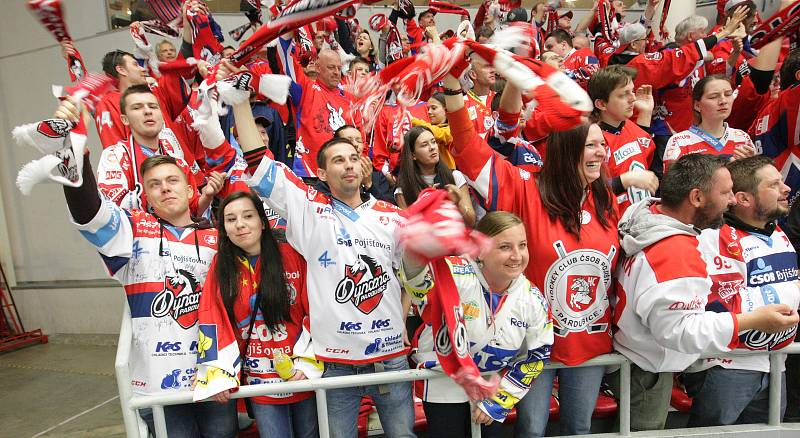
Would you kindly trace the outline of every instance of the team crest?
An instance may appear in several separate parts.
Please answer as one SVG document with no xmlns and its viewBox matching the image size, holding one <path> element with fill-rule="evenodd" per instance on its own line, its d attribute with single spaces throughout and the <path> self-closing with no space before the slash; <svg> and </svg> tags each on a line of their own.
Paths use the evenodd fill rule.
<svg viewBox="0 0 800 438">
<path fill-rule="evenodd" d="M 337 285 L 335 291 L 335 298 L 338 303 L 350 302 L 360 311 L 365 314 L 371 313 L 380 303 L 390 281 L 390 276 L 376 260 L 366 255 L 359 255 L 354 264 L 345 266 L 344 278 Z"/>
<path fill-rule="evenodd" d="M 611 264 L 616 254 L 616 248 L 612 246 L 608 255 L 596 250 L 583 249 L 567 252 L 562 241 L 556 241 L 553 246 L 559 256 L 549 268 L 545 275 L 543 288 L 549 302 L 554 304 L 551 309 L 554 322 L 554 335 L 564 337 L 570 332 L 581 332 L 596 333 L 606 331 L 609 323 L 603 321 L 610 304 L 607 292 L 611 283 Z"/>
<path fill-rule="evenodd" d="M 595 302 L 597 295 L 597 288 L 600 281 L 600 276 L 584 275 L 567 275 L 567 282 L 568 287 L 567 292 L 567 304 L 574 312 L 581 312 L 589 308 Z"/>
<path fill-rule="evenodd" d="M 154 299 L 151 305 L 151 312 L 153 317 L 160 318 L 170 315 L 182 328 L 187 329 L 193 326 L 197 323 L 197 311 L 199 307 L 199 303 L 201 288 L 199 283 L 193 274 L 185 270 L 178 270 L 175 276 L 166 276 L 164 282 L 164 288 Z"/>
</svg>

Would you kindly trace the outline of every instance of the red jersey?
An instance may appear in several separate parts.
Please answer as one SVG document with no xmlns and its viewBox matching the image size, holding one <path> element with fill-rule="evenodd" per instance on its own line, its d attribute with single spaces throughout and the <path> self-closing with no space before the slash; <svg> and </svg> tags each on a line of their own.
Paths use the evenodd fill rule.
<svg viewBox="0 0 800 438">
<path fill-rule="evenodd" d="M 293 81 L 290 87 L 290 95 L 295 112 L 294 116 L 297 132 L 296 151 L 292 170 L 300 177 L 315 177 L 317 169 L 316 159 L 317 153 L 321 145 L 332 138 L 335 130 L 347 124 L 354 124 L 349 113 L 351 99 L 340 86 L 331 89 L 318 81 L 309 79 L 304 72 L 302 67 L 292 54 L 294 47 L 294 41 L 279 38 L 278 56 L 282 64 L 284 72 Z"/>
<path fill-rule="evenodd" d="M 469 117 L 472 121 L 476 131 L 480 137 L 485 139 L 487 134 L 494 125 L 495 119 L 491 109 L 493 100 L 496 94 L 493 90 L 486 96 L 485 101 L 471 91 L 468 91 L 464 98 Z"/>
<path fill-rule="evenodd" d="M 122 124 L 120 106 L 119 108 L 121 93 L 118 89 L 106 93 L 96 105 L 94 116 L 97 130 L 100 137 L 102 147 L 106 148 L 126 139 L 131 135 L 128 126 Z M 180 75 L 173 73 L 163 73 L 155 85 L 150 86 L 151 90 L 157 97 L 165 122 L 165 126 L 170 127 L 173 120 L 179 116 L 188 102 L 191 94 L 191 89 L 188 84 Z"/>
<path fill-rule="evenodd" d="M 564 65 L 567 74 L 586 90 L 589 79 L 599 68 L 599 60 L 589 48 L 582 48 L 577 50 L 573 48 L 566 56 L 564 60 Z"/>
<path fill-rule="evenodd" d="M 741 83 L 736 89 L 736 96 L 731 109 L 731 113 L 727 120 L 727 122 L 730 127 L 747 131 L 753 123 L 757 115 L 770 101 L 770 91 L 763 94 L 758 94 L 752 81 L 749 75 L 745 75 L 742 79 Z"/>
<path fill-rule="evenodd" d="M 655 151 L 655 145 L 650 134 L 628 119 L 619 128 L 605 123 L 600 123 L 606 143 L 608 152 L 606 156 L 608 169 L 611 177 L 616 177 L 633 170 L 649 170 Z M 625 194 L 617 196 L 617 202 L 621 213 L 633 203 L 654 195 L 647 191 L 634 187 L 630 187 Z"/>
<path fill-rule="evenodd" d="M 429 122 L 429 117 L 427 112 L 428 106 L 426 102 L 418 102 L 415 106 L 409 107 L 407 113 L 401 115 L 400 106 L 388 104 L 383 106 L 377 118 L 370 143 L 372 147 L 372 160 L 374 168 L 385 174 L 393 172 L 398 165 L 403 137 L 412 128 L 411 117 Z"/>
<path fill-rule="evenodd" d="M 611 351 L 611 310 L 609 304 L 609 291 L 619 246 L 616 214 L 608 219 L 609 225 L 606 229 L 595 216 L 594 196 L 588 196 L 582 207 L 580 240 L 565 230 L 560 221 L 551 218 L 542 203 L 535 175 L 516 167 L 498 155 L 477 135 L 465 109 L 447 114 L 453 136 L 454 158 L 459 169 L 473 182 L 472 186 L 483 199 L 488 210 L 503 210 L 512 212 L 520 217 L 526 229 L 531 257 L 535 262 L 529 263 L 525 275 L 543 291 L 551 306 L 555 336 L 551 358 L 569 365 L 576 365 L 594 357 Z"/>
<path fill-rule="evenodd" d="M 755 149 L 753 143 L 748 135 L 743 131 L 728 127 L 726 123 L 725 128 L 725 132 L 721 138 L 717 139 L 701 128 L 695 125 L 691 126 L 689 130 L 684 131 L 674 135 L 670 138 L 665 149 L 663 160 L 665 173 L 671 164 L 682 156 L 692 153 L 701 153 L 731 157 L 737 146 L 748 146 Z"/>
<path fill-rule="evenodd" d="M 780 170 L 784 178 L 784 182 L 792 189 L 790 200 L 794 201 L 797 191 L 800 186 L 800 84 L 796 84 L 791 87 L 780 92 L 777 99 L 770 102 L 760 111 L 756 120 L 750 128 L 757 148 L 757 152 L 775 159 L 775 166 Z"/>
</svg>

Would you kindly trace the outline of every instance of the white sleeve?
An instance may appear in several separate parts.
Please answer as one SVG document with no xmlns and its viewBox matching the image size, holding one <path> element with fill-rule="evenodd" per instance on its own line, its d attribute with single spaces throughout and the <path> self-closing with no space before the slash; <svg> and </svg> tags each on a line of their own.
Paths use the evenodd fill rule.
<svg viewBox="0 0 800 438">
<path fill-rule="evenodd" d="M 252 177 L 246 183 L 254 189 L 277 214 L 286 220 L 286 239 L 299 252 L 305 255 L 309 242 L 314 233 L 310 232 L 318 221 L 311 202 L 317 195 L 317 191 L 313 188 L 308 186 L 287 167 L 282 163 L 277 162 L 265 155 Z"/>
<path fill-rule="evenodd" d="M 111 201 L 103 200 L 100 208 L 95 217 L 83 225 L 75 223 L 74 218 L 70 218 L 83 237 L 98 250 L 111 275 L 115 275 L 118 271 L 128 263 L 132 254 L 133 240 L 133 232 L 131 220 L 127 213 Z"/>
<path fill-rule="evenodd" d="M 729 352 L 736 344 L 738 323 L 734 316 L 729 313 L 717 313 L 704 310 L 711 285 L 709 278 L 693 277 L 685 277 L 659 282 L 636 294 L 632 305 L 634 310 L 648 328 L 657 342 L 664 347 L 688 354 Z"/>
</svg>

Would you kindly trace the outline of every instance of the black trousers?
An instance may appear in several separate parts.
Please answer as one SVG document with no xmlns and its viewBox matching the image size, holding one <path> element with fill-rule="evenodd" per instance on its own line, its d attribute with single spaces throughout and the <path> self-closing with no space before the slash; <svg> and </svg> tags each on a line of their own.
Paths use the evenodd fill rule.
<svg viewBox="0 0 800 438">
<path fill-rule="evenodd" d="M 427 421 L 427 432 L 429 437 L 434 438 L 471 438 L 471 412 L 469 403 L 432 403 L 423 401 L 423 407 Z M 484 438 L 492 438 L 501 436 L 502 423 L 494 422 L 491 424 L 482 426 L 480 435 Z"/>
</svg>

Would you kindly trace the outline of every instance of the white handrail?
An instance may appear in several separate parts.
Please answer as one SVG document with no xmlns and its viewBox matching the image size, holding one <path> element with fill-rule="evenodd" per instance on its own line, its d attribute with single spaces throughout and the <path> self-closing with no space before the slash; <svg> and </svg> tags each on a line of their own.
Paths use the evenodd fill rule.
<svg viewBox="0 0 800 438">
<path fill-rule="evenodd" d="M 350 376 L 344 376 L 275 383 L 246 385 L 230 396 L 234 399 L 275 394 L 312 391 L 316 393 L 321 438 L 329 437 L 327 407 L 325 396 L 326 390 L 357 386 L 378 385 L 419 380 L 448 379 L 442 372 L 425 369 L 412 369 Z M 192 403 L 193 391 L 183 391 L 154 395 L 143 395 L 133 394 L 130 385 L 130 373 L 128 365 L 132 339 L 131 318 L 127 303 L 125 304 L 115 365 L 125 427 L 128 438 L 138 438 L 139 434 L 136 410 L 152 406 L 157 438 L 166 437 L 166 426 L 164 421 L 163 406 Z M 779 351 L 769 352 L 744 350 L 720 354 L 701 355 L 701 358 L 711 358 L 723 356 L 770 355 L 769 426 L 780 426 L 780 408 L 781 368 L 785 354 L 800 354 L 800 345 L 793 344 Z M 619 365 L 620 369 L 620 390 L 618 407 L 619 417 L 619 436 L 630 436 L 630 361 L 619 353 L 611 353 L 596 357 L 576 367 Z M 569 368 L 562 363 L 552 362 L 544 367 L 550 369 Z M 473 427 L 473 438 L 480 438 L 480 428 Z"/>
</svg>

